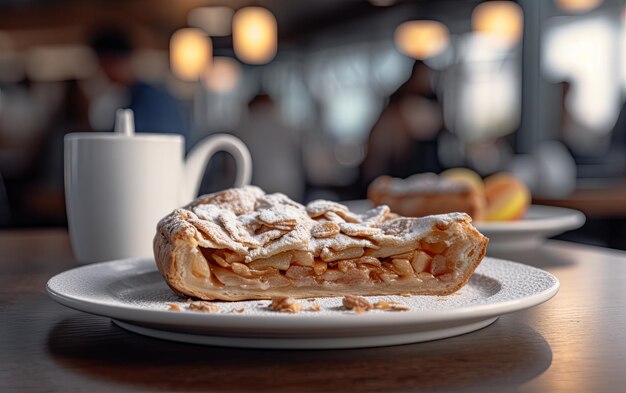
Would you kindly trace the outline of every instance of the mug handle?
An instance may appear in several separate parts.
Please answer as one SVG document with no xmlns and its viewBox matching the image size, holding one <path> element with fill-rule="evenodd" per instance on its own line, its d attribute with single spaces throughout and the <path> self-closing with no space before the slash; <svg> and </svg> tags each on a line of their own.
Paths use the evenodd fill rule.
<svg viewBox="0 0 626 393">
<path fill-rule="evenodd" d="M 225 151 L 231 154 L 235 158 L 237 169 L 237 173 L 235 183 L 235 187 L 239 187 L 250 184 L 252 173 L 252 162 L 250 152 L 244 143 L 239 139 L 231 135 L 225 134 L 216 134 L 200 141 L 190 152 L 185 162 L 185 181 L 183 188 L 185 191 L 183 204 L 197 197 L 203 172 L 211 157 L 218 151 Z"/>
</svg>

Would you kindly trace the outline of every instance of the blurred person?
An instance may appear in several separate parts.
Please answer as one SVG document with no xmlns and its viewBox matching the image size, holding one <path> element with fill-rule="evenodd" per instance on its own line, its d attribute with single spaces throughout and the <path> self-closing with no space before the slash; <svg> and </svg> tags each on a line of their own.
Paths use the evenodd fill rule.
<svg viewBox="0 0 626 393">
<path fill-rule="evenodd" d="M 378 176 L 385 175 L 404 178 L 416 173 L 425 172 L 437 172 L 442 169 L 438 157 L 437 137 L 443 126 L 442 108 L 431 86 L 432 71 L 423 61 L 416 61 L 414 65 L 409 79 L 403 84 L 390 96 L 388 105 L 383 111 L 370 133 L 368 143 L 367 153 L 362 166 L 362 180 L 365 187 Z"/>
<path fill-rule="evenodd" d="M 269 193 L 276 192 L 284 193 L 294 200 L 302 202 L 304 197 L 305 179 L 301 161 L 301 152 L 296 132 L 282 121 L 277 106 L 268 94 L 259 94 L 250 101 L 248 115 L 233 133 L 243 141 L 249 148 L 254 166 L 252 184 L 259 186 Z"/>
<path fill-rule="evenodd" d="M 8 196 L 2 175 L 0 171 L 0 227 L 4 227 L 8 226 L 11 221 L 11 211 Z"/>
<path fill-rule="evenodd" d="M 0 169 L 6 179 L 16 179 L 27 177 L 32 165 L 37 159 L 37 147 L 47 131 L 52 117 L 60 104 L 62 92 L 58 83 L 34 83 L 26 77 L 19 82 L 0 86 Z"/>
<path fill-rule="evenodd" d="M 610 134 L 610 145 L 609 156 L 617 170 L 617 174 L 622 177 L 626 176 L 626 101 L 622 106 L 615 124 Z"/>
<path fill-rule="evenodd" d="M 134 114 L 136 132 L 165 133 L 176 133 L 184 135 L 187 143 L 191 142 L 189 126 L 181 103 L 169 94 L 163 87 L 150 84 L 139 79 L 133 68 L 131 60 L 133 49 L 129 38 L 121 31 L 113 29 L 104 29 L 96 32 L 91 38 L 91 45 L 97 55 L 101 68 L 111 82 L 125 87 L 128 91 L 130 99 L 127 108 L 132 109 Z"/>
<path fill-rule="evenodd" d="M 575 86 L 569 80 L 563 80 L 556 84 L 559 95 L 558 111 L 559 115 L 559 131 L 557 140 L 562 143 L 567 151 L 562 151 L 563 159 L 569 162 L 572 158 L 576 164 L 577 175 L 583 178 L 623 176 L 626 162 L 624 155 L 624 136 L 626 132 L 626 116 L 623 109 L 612 131 L 599 133 L 579 122 L 570 110 L 569 106 Z"/>
<path fill-rule="evenodd" d="M 559 115 L 558 122 L 559 129 L 558 134 L 558 139 L 565 144 L 572 154 L 575 154 L 577 150 L 581 151 L 581 145 L 585 146 L 585 144 L 579 135 L 586 133 L 568 111 L 568 103 L 571 98 L 571 94 L 572 86 L 570 81 L 566 80 L 562 80 L 556 84 L 557 89 L 559 93 L 558 111 Z"/>
<path fill-rule="evenodd" d="M 40 170 L 42 159 L 42 151 L 46 148 L 57 113 L 63 106 L 64 87 L 62 83 L 49 82 L 43 83 L 34 82 L 26 77 L 18 83 L 3 85 L 0 110 L 0 186 L 3 190 L 0 200 L 0 213 L 4 218 L 0 225 L 5 226 L 20 226 L 45 224 L 44 220 L 40 220 L 37 212 L 28 199 L 40 191 L 37 185 L 43 176 Z M 61 208 L 61 215 L 65 214 Z"/>
<path fill-rule="evenodd" d="M 558 138 L 566 147 L 579 164 L 586 164 L 599 165 L 607 159 L 606 153 L 609 146 L 610 139 L 607 134 L 603 137 L 596 131 L 585 126 L 575 115 L 571 110 L 571 102 L 573 98 L 573 92 L 576 87 L 570 80 L 562 80 L 556 84 L 558 92 L 560 93 L 558 107 L 560 115 L 559 120 L 559 124 L 560 128 Z"/>
<path fill-rule="evenodd" d="M 23 225 L 66 225 L 64 190 L 64 136 L 69 133 L 90 131 L 88 114 L 89 102 L 88 98 L 77 80 L 62 81 L 63 95 L 59 107 L 53 114 L 47 127 L 47 132 L 40 141 L 37 151 L 37 160 L 33 165 L 32 171 L 30 176 L 32 180 L 20 201 L 25 214 Z"/>
</svg>

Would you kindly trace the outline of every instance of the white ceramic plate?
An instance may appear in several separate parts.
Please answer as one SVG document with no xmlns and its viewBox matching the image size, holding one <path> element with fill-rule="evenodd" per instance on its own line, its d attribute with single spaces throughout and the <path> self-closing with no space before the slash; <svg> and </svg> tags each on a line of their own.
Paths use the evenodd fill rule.
<svg viewBox="0 0 626 393">
<path fill-rule="evenodd" d="M 487 251 L 500 251 L 517 250 L 536 246 L 547 238 L 581 227 L 585 222 L 585 217 L 583 213 L 574 209 L 537 205 L 531 205 L 523 219 L 512 221 L 474 223 L 477 229 L 491 240 Z M 373 204 L 368 200 L 354 200 L 341 202 L 356 212 L 363 212 L 371 208 Z"/>
<path fill-rule="evenodd" d="M 57 275 L 48 281 L 47 290 L 52 298 L 63 305 L 82 311 L 111 318 L 121 327 L 140 334 L 171 340 L 211 345 L 258 348 L 294 349 L 350 348 L 383 346 L 419 342 L 449 337 L 477 330 L 495 321 L 500 315 L 528 308 L 546 301 L 556 294 L 559 284 L 556 278 L 547 272 L 529 266 L 486 257 L 466 286 L 454 294 L 446 297 L 428 296 L 372 296 L 371 301 L 386 299 L 409 306 L 411 311 L 387 311 L 377 310 L 357 315 L 341 308 L 342 298 L 320 298 L 313 301 L 301 300 L 304 310 L 315 303 L 321 306 L 320 312 L 304 311 L 297 314 L 279 313 L 268 309 L 269 301 L 215 302 L 222 312 L 213 314 L 186 310 L 185 300 L 175 295 L 167 286 L 157 270 L 153 259 L 130 259 L 107 262 L 76 268 Z M 168 306 L 173 303 L 178 304 L 185 311 L 170 311 Z"/>
</svg>

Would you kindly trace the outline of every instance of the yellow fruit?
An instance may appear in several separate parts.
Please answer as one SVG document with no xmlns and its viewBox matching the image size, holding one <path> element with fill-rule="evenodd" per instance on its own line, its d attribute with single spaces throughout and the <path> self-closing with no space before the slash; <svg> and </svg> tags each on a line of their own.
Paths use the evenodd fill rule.
<svg viewBox="0 0 626 393">
<path fill-rule="evenodd" d="M 526 185 L 510 174 L 506 173 L 499 173 L 486 178 L 484 182 L 487 205 L 485 220 L 490 221 L 517 220 L 523 218 L 531 202 L 531 195 L 529 190 Z"/>
</svg>

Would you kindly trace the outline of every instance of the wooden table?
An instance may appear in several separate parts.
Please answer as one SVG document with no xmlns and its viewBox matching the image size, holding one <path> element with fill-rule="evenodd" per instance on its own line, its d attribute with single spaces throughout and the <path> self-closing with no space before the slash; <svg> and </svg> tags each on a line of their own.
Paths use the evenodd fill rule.
<svg viewBox="0 0 626 393">
<path fill-rule="evenodd" d="M 596 186 L 587 188 L 578 188 L 569 195 L 562 198 L 534 198 L 532 203 L 543 205 L 547 205 L 570 208 L 581 211 L 586 215 L 588 219 L 626 218 L 626 182 L 605 182 L 605 184 L 596 180 Z"/>
<path fill-rule="evenodd" d="M 395 391 L 511 391 L 616 392 L 626 390 L 626 253 L 554 241 L 524 254 L 508 256 L 550 271 L 561 280 L 561 292 L 550 301 L 533 309 L 503 316 L 491 326 L 470 334 L 434 342 L 374 349 L 319 351 L 282 351 L 234 349 L 196 346 L 157 340 L 129 333 L 113 325 L 108 319 L 73 311 L 55 303 L 47 297 L 43 287 L 49 277 L 74 266 L 67 235 L 64 230 L 0 232 L 0 392 L 43 392 L 220 391 L 234 392 Z"/>
</svg>

